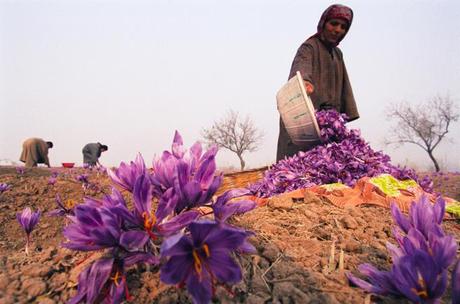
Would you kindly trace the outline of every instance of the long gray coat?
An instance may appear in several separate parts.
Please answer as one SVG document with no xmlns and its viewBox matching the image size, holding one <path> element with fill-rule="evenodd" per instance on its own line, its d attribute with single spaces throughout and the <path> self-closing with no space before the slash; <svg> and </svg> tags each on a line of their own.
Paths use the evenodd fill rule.
<svg viewBox="0 0 460 304">
<path fill-rule="evenodd" d="M 325 108 L 334 108 L 339 112 L 347 114 L 350 121 L 359 118 L 359 114 L 357 110 L 356 104 L 341 51 L 338 47 L 328 48 L 317 37 L 313 36 L 305 41 L 298 50 L 291 67 L 289 79 L 295 76 L 296 72 L 300 71 L 303 79 L 311 82 L 315 88 L 313 93 L 310 96 L 315 109 Z M 289 136 L 281 119 L 280 120 L 280 128 L 277 151 L 277 161 L 287 156 L 291 156 L 302 150 L 301 147 L 294 145 Z"/>
</svg>

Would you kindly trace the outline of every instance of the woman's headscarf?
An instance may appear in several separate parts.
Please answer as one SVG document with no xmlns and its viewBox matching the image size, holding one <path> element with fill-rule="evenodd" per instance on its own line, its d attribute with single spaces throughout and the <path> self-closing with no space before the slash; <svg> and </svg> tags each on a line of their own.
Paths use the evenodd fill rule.
<svg viewBox="0 0 460 304">
<path fill-rule="evenodd" d="M 345 36 L 351 26 L 353 18 L 353 13 L 352 9 L 346 6 L 338 4 L 334 4 L 334 5 L 329 6 L 323 13 L 317 26 L 317 33 L 313 36 L 315 36 L 319 37 L 324 28 L 326 22 L 331 19 L 337 19 L 337 18 L 345 20 L 348 24 L 347 32 L 345 34 L 342 38 L 337 44 L 338 45 L 339 43 Z"/>
</svg>

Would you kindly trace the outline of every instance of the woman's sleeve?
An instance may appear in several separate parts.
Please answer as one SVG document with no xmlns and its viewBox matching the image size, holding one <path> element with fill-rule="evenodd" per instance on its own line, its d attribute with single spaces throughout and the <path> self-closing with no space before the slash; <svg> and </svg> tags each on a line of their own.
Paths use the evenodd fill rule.
<svg viewBox="0 0 460 304">
<path fill-rule="evenodd" d="M 303 43 L 300 47 L 297 52 L 292 64 L 289 79 L 295 75 L 298 70 L 301 74 L 303 79 L 310 82 L 315 85 L 312 80 L 313 66 L 313 49 L 311 45 Z"/>
<path fill-rule="evenodd" d="M 347 114 L 349 118 L 349 121 L 351 121 L 359 118 L 359 115 L 354 97 L 351 85 L 346 68 L 344 61 L 343 63 L 343 82 L 341 102 L 342 106 L 341 107 L 341 112 Z"/>
</svg>

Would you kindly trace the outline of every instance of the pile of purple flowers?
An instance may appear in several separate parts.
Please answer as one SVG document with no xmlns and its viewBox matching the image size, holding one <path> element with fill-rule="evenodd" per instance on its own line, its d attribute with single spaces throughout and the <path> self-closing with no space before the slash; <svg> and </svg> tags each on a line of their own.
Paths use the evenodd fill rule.
<svg viewBox="0 0 460 304">
<path fill-rule="evenodd" d="M 82 251 L 105 250 L 105 255 L 85 269 L 79 276 L 78 293 L 69 303 L 98 303 L 102 302 L 119 303 L 125 299 L 129 299 L 126 277 L 128 268 L 139 263 L 155 265 L 154 269 L 159 269 L 161 279 L 164 283 L 185 286 L 195 303 L 207 303 L 211 301 L 216 284 L 232 284 L 241 280 L 242 275 L 240 267 L 234 259 L 234 254 L 254 251 L 253 246 L 248 243 L 247 238 L 252 235 L 249 231 L 231 225 L 227 221 L 232 215 L 246 212 L 255 208 L 255 202 L 241 198 L 250 192 L 243 189 L 233 189 L 214 199 L 213 198 L 222 181 L 222 176 L 215 176 L 216 167 L 215 158 L 218 149 L 212 148 L 203 153 L 201 143 L 194 144 L 187 155 L 180 135 L 176 130 L 171 151 L 166 151 L 153 162 L 153 170 L 148 170 L 141 155 L 129 163 L 121 163 L 118 169 L 108 171 L 109 176 L 115 184 L 132 196 L 133 208 L 129 207 L 122 193 L 114 186 L 110 195 L 105 195 L 102 199 L 86 198 L 83 204 L 78 205 L 71 211 L 58 202 L 60 209 L 55 212 L 66 215 L 72 221 L 64 230 L 64 235 L 67 241 L 62 245 L 70 249 Z"/>
<path fill-rule="evenodd" d="M 322 144 L 306 152 L 300 152 L 291 157 L 281 160 L 264 173 L 264 178 L 259 182 L 252 184 L 249 188 L 254 195 L 261 197 L 269 197 L 274 195 L 312 186 L 339 182 L 352 187 L 362 177 L 373 177 L 385 173 L 390 174 L 400 180 L 412 179 L 419 183 L 422 188 L 429 193 L 433 192 L 431 181 L 427 175 L 422 179 L 418 177 L 414 170 L 392 165 L 389 156 L 380 151 L 374 151 L 370 146 L 360 135 L 359 130 L 354 129 L 348 130 L 345 125 L 348 117 L 344 114 L 340 114 L 334 110 L 326 110 L 316 112 Z"/>
<path fill-rule="evenodd" d="M 441 226 L 445 210 L 445 202 L 440 196 L 433 207 L 427 197 L 423 196 L 419 202 L 413 202 L 410 209 L 409 217 L 404 216 L 394 203 L 391 208 L 393 218 L 397 226 L 392 231 L 398 245 L 388 243 L 387 248 L 392 257 L 393 265 L 389 271 L 381 271 L 369 264 L 363 264 L 358 267 L 361 274 L 367 277 L 367 282 L 349 273 L 347 275 L 350 281 L 354 284 L 370 293 L 406 298 L 415 303 L 439 303 L 447 285 L 447 268 L 456 260 L 457 244 L 453 236 L 445 234 Z M 459 294 L 460 283 L 454 275 L 453 283 L 454 289 L 453 295 Z M 455 273 L 459 272 L 458 268 Z M 456 301 L 460 301 L 458 297 Z"/>
</svg>

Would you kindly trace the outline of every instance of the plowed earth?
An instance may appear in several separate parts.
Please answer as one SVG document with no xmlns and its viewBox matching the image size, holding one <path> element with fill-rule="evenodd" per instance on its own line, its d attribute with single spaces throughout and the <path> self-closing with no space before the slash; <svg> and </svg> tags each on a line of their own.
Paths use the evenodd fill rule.
<svg viewBox="0 0 460 304">
<path fill-rule="evenodd" d="M 389 269 L 390 259 L 385 246 L 387 241 L 394 242 L 391 234 L 392 220 L 389 210 L 373 206 L 366 206 L 341 209 L 315 196 L 308 196 L 294 201 L 290 198 L 280 196 L 270 199 L 267 204 L 233 220 L 233 224 L 252 230 L 256 235 L 249 240 L 256 246 L 258 253 L 237 258 L 243 270 L 244 281 L 232 287 L 217 287 L 214 303 L 404 303 L 402 300 L 368 295 L 357 288 L 349 286 L 344 273 L 350 271 L 356 274 L 358 264 L 371 263 L 382 269 Z M 104 192 L 110 192 L 111 183 L 106 175 L 79 168 L 71 169 L 54 168 L 59 174 L 56 185 L 47 185 L 51 170 L 46 168 L 29 169 L 20 176 L 13 167 L 0 167 L 0 183 L 11 184 L 11 189 L 0 195 L 0 303 L 64 303 L 76 294 L 76 283 L 79 272 L 99 255 L 72 251 L 59 247 L 63 240 L 62 229 L 66 223 L 65 218 L 47 217 L 46 213 L 56 208 L 55 197 L 58 192 L 64 201 L 71 199 L 78 203 L 82 202 L 84 196 L 101 197 Z M 159 281 L 157 269 L 140 266 L 128 271 L 128 284 L 132 303 L 192 303 L 185 290 L 163 284 Z M 28 207 L 44 213 L 32 235 L 31 254 L 27 256 L 24 251 L 24 234 L 16 220 L 16 213 Z M 455 174 L 434 175 L 436 190 L 458 200 L 460 195 L 460 176 Z M 460 239 L 459 222 L 452 218 L 444 221 L 444 230 Z M 84 172 L 90 173 L 91 188 L 86 190 L 75 180 L 75 176 Z M 442 300 L 448 303 L 450 296 L 450 287 Z"/>
</svg>

